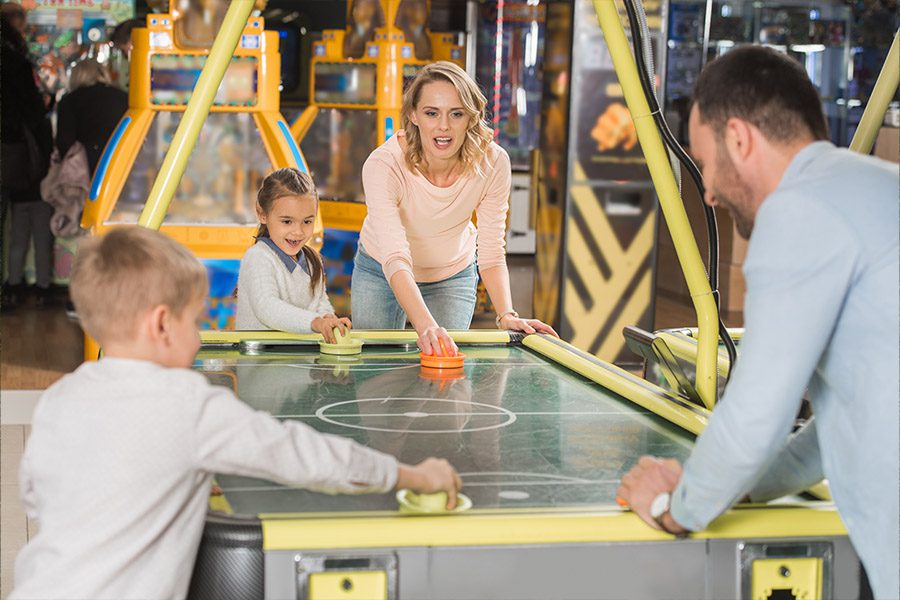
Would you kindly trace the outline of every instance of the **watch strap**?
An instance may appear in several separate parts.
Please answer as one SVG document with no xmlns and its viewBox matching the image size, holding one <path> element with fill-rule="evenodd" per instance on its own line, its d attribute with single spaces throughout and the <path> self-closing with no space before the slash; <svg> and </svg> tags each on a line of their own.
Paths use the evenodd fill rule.
<svg viewBox="0 0 900 600">
<path fill-rule="evenodd" d="M 690 531 L 673 532 L 666 526 L 665 521 L 665 516 L 670 515 L 670 511 L 667 509 L 663 514 L 657 517 L 654 517 L 654 520 L 661 530 L 669 534 L 674 536 L 679 539 L 688 538 Z"/>
</svg>

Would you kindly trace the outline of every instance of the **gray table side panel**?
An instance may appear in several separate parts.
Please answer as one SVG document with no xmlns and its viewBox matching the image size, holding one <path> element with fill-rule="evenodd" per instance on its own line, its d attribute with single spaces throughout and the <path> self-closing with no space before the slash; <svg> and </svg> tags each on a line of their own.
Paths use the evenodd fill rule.
<svg viewBox="0 0 900 600">
<path fill-rule="evenodd" d="M 396 553 L 399 567 L 399 599 L 537 599 L 564 598 L 568 600 L 612 598 L 647 599 L 672 598 L 704 598 L 709 600 L 740 597 L 739 540 L 685 540 L 679 541 L 559 545 L 360 549 L 360 555 Z M 266 600 L 296 599 L 295 557 L 299 551 L 276 551 L 266 553 Z M 834 537 L 833 598 L 857 598 L 859 585 L 858 562 L 849 539 Z M 314 554 L 349 554 L 354 550 L 315 550 Z"/>
</svg>

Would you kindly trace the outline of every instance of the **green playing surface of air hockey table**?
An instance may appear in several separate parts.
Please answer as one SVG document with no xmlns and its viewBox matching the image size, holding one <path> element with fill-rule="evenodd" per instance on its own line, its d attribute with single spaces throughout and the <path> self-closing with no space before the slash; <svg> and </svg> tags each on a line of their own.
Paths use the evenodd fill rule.
<svg viewBox="0 0 900 600">
<path fill-rule="evenodd" d="M 448 459 L 460 472 L 472 509 L 456 514 L 422 516 L 399 513 L 395 495 L 329 496 L 239 476 L 217 475 L 222 494 L 213 496 L 191 589 L 194 598 L 685 598 L 854 597 L 858 589 L 858 562 L 833 504 L 793 496 L 775 504 L 738 506 L 715 521 L 709 529 L 681 540 L 654 530 L 614 501 L 619 479 L 644 454 L 685 459 L 709 412 L 552 337 L 485 331 L 450 332 L 467 357 L 462 371 L 442 372 L 421 368 L 413 331 L 354 331 L 352 336 L 365 342 L 361 354 L 349 356 L 320 355 L 316 336 L 263 332 L 206 332 L 194 367 L 216 383 L 232 387 L 246 404 L 282 419 L 297 419 L 321 431 L 346 436 L 412 464 L 432 455 Z"/>
</svg>

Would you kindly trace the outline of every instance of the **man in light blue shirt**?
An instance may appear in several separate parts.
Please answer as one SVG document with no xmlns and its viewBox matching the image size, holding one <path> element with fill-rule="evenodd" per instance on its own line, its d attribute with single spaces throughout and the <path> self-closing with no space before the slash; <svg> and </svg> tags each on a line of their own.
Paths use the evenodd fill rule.
<svg viewBox="0 0 900 600">
<path fill-rule="evenodd" d="M 833 498 L 878 598 L 900 598 L 898 512 L 900 418 L 898 414 L 900 349 L 898 239 L 898 166 L 829 144 L 818 96 L 800 64 L 768 48 L 738 48 L 709 64 L 698 80 L 690 122 L 691 148 L 707 184 L 706 203 L 728 207 L 741 235 L 751 240 L 743 270 L 746 278 L 745 329 L 740 359 L 726 391 L 683 469 L 676 461 L 645 457 L 624 477 L 618 494 L 650 525 L 675 533 L 700 530 L 748 493 L 753 500 L 765 500 L 801 490 L 827 476 Z M 814 418 L 809 427 L 790 435 L 806 388 L 809 392 Z"/>
</svg>

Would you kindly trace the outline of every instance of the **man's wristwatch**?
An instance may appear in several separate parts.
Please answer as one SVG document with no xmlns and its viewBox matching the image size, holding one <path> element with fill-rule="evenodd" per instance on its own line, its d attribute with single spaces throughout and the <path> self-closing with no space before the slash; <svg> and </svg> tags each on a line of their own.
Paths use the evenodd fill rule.
<svg viewBox="0 0 900 600">
<path fill-rule="evenodd" d="M 519 315 L 515 310 L 510 310 L 500 313 L 498 313 L 495 320 L 496 325 L 499 329 L 501 326 L 501 321 L 504 317 L 508 316 L 512 316 L 518 319 Z"/>
<path fill-rule="evenodd" d="M 667 528 L 664 521 L 664 516 L 670 512 L 671 502 L 671 494 L 668 492 L 662 492 L 655 497 L 650 506 L 650 515 L 658 525 L 660 529 L 678 537 L 686 537 L 688 532 L 674 532 Z"/>
</svg>

